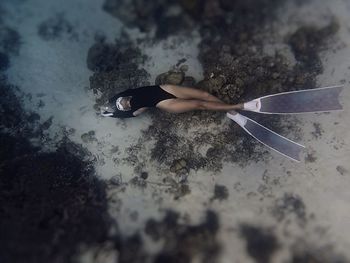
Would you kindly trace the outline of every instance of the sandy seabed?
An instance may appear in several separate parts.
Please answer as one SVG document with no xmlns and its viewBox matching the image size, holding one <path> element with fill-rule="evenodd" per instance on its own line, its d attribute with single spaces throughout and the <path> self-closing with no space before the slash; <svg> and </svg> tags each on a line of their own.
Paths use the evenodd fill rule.
<svg viewBox="0 0 350 263">
<path fill-rule="evenodd" d="M 50 126 L 45 132 L 46 143 L 32 138 L 32 144 L 42 147 L 42 151 L 54 151 L 57 143 L 65 137 L 87 149 L 99 178 L 108 182 L 119 180 L 118 187 L 108 187 L 109 213 L 118 223 L 121 233 L 127 236 L 139 231 L 146 241 L 145 249 L 154 254 L 162 248 L 161 241 L 153 241 L 143 230 L 150 218 L 161 220 L 168 209 L 179 213 L 184 224 L 194 225 L 201 223 L 207 210 L 215 211 L 219 218 L 218 242 L 222 245 L 218 262 L 288 262 L 292 257 L 297 262 L 297 254 L 323 255 L 324 262 L 347 262 L 350 258 L 349 246 L 350 210 L 348 204 L 350 200 L 350 166 L 349 162 L 350 146 L 349 119 L 350 79 L 350 1 L 310 1 L 300 6 L 291 5 L 279 13 L 275 26 L 275 38 L 266 41 L 266 54 L 276 49 L 289 53 L 286 46 L 279 41 L 302 25 L 314 24 L 322 26 L 333 16 L 338 20 L 340 28 L 329 47 L 320 53 L 324 70 L 317 78 L 318 87 L 345 84 L 342 100 L 344 111 L 324 114 L 306 114 L 287 119 L 286 122 L 296 121 L 300 134 L 299 142 L 307 146 L 302 163 L 295 163 L 273 152 L 260 162 L 251 161 L 244 165 L 225 162 L 221 171 L 191 170 L 187 178 L 190 193 L 175 199 L 168 186 L 179 181 L 168 167 L 153 161 L 144 169 L 148 174 L 143 187 L 134 178 L 138 176 L 130 162 L 122 162 L 128 155 L 127 148 L 138 141 L 143 131 L 152 124 L 151 113 L 129 120 L 101 118 L 94 108 L 96 95 L 89 89 L 91 72 L 86 65 L 88 49 L 95 43 L 95 35 L 104 34 L 108 43 L 120 38 L 122 29 L 128 33 L 131 40 L 145 39 L 146 35 L 137 29 L 124 28 L 123 22 L 102 10 L 103 0 L 50 1 L 34 0 L 30 1 L 5 1 L 2 5 L 6 12 L 2 18 L 6 24 L 17 31 L 21 37 L 20 54 L 11 56 L 10 68 L 6 72 L 9 82 L 19 87 L 15 94 L 22 100 L 24 109 L 38 113 L 43 123 L 52 117 Z M 139 47 L 149 58 L 142 67 L 149 73 L 149 82 L 153 83 L 159 74 L 169 70 L 181 59 L 185 58 L 189 74 L 199 81 L 203 76 L 203 68 L 197 57 L 199 52 L 200 34 L 195 31 L 189 36 L 173 36 L 155 43 L 140 41 Z M 52 38 L 38 34 L 38 27 L 51 19 L 64 19 L 67 29 Z M 139 158 L 147 161 L 154 142 L 150 141 L 138 154 Z M 87 251 L 81 262 L 95 262 Z M 261 246 L 266 252 L 254 252 L 255 247 Z M 215 125 L 197 129 L 215 129 Z M 293 139 L 293 134 L 284 133 Z M 189 136 L 196 132 L 190 131 Z"/>
</svg>

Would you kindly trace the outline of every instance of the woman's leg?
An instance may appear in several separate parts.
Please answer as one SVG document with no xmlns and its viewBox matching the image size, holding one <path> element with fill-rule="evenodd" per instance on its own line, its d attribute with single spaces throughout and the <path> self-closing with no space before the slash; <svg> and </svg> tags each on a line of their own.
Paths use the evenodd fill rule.
<svg viewBox="0 0 350 263">
<path fill-rule="evenodd" d="M 211 101 L 194 100 L 184 99 L 170 99 L 159 102 L 156 107 L 168 112 L 175 113 L 181 113 L 196 110 L 201 110 L 224 111 L 229 111 L 238 109 L 242 109 L 243 105 L 242 104 L 234 105 L 226 104 L 221 102 Z"/>
<path fill-rule="evenodd" d="M 193 99 L 207 101 L 215 102 L 219 102 L 223 103 L 220 99 L 214 96 L 207 92 L 198 89 L 173 85 L 169 85 L 168 84 L 164 85 L 159 86 L 164 90 L 180 99 Z"/>
</svg>

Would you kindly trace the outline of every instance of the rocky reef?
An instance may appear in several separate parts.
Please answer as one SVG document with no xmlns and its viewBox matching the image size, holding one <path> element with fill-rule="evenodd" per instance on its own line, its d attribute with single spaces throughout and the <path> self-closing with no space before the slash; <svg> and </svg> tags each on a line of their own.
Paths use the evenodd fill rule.
<svg viewBox="0 0 350 263">
<path fill-rule="evenodd" d="M 158 5 L 146 4 L 141 12 L 133 12 L 142 6 L 143 1 L 123 1 L 122 5 L 125 12 L 121 13 L 117 8 L 117 1 L 107 0 L 104 6 L 104 10 L 122 20 L 130 27 L 138 27 L 152 35 L 150 28 L 157 28 L 163 25 L 156 19 L 174 19 L 178 16 L 186 17 L 185 21 L 192 21 L 186 26 L 181 26 L 182 30 L 174 32 L 169 31 L 169 35 L 182 34 L 198 28 L 202 39 L 199 45 L 199 59 L 204 69 L 204 79 L 198 80 L 187 74 L 188 66 L 179 62 L 169 72 L 160 72 L 154 84 L 172 84 L 195 87 L 209 92 L 228 103 L 235 103 L 274 93 L 315 87 L 316 76 L 322 72 L 322 64 L 319 55 L 330 39 L 339 30 L 335 20 L 323 28 L 309 27 L 301 27 L 294 33 L 285 37 L 286 42 L 298 63 L 292 64 L 282 52 L 277 52 L 273 55 L 266 55 L 263 50 L 266 39 L 272 35 L 270 25 L 276 17 L 276 13 L 283 2 L 275 1 L 159 1 Z M 187 170 L 194 169 L 220 170 L 224 161 L 237 162 L 243 165 L 249 161 L 256 161 L 266 158 L 266 149 L 262 148 L 238 128 L 223 121 L 223 114 L 210 112 L 195 112 L 177 115 L 154 111 L 151 115 L 153 122 L 136 144 L 127 151 L 134 157 L 128 159 L 137 160 L 136 151 L 131 148 L 140 149 L 148 141 L 155 141 L 151 153 L 151 160 L 170 166 L 177 159 L 186 159 Z M 91 89 L 102 91 L 102 97 L 105 101 L 112 89 L 116 92 L 128 88 L 133 88 L 146 83 L 149 77 L 142 67 L 142 59 L 145 55 L 131 44 L 126 36 L 120 38 L 126 40 L 126 45 L 121 47 L 119 43 L 113 44 L 96 43 L 90 50 L 88 57 L 88 68 L 97 70 L 90 79 Z M 283 121 L 282 117 L 270 116 L 253 116 L 256 120 L 269 128 L 282 133 L 293 130 L 294 135 L 298 137 L 298 128 Z M 199 127 L 211 127 L 210 131 L 206 129 L 201 129 L 192 134 L 188 132 Z M 164 11 L 168 7 L 182 12 L 168 13 Z M 128 79 L 123 76 L 128 74 L 130 67 L 132 72 Z M 202 149 L 203 143 L 208 144 L 206 150 Z M 102 102 L 99 97 L 96 102 Z M 152 38 L 157 39 L 156 33 Z"/>
<path fill-rule="evenodd" d="M 141 53 L 140 49 L 133 44 L 127 35 L 122 33 L 119 39 L 114 43 L 106 43 L 104 35 L 95 35 L 96 42 L 89 50 L 87 58 L 87 67 L 95 73 L 90 78 L 90 87 L 93 91 L 98 96 L 96 100 L 96 110 L 113 95 L 126 89 L 149 84 L 148 80 L 149 74 L 142 68 L 142 64 L 146 61 L 146 55 Z"/>
</svg>

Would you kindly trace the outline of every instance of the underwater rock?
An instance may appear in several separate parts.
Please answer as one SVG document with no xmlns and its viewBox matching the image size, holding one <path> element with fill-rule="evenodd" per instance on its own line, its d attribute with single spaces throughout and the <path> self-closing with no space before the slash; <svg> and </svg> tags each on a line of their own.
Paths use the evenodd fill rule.
<svg viewBox="0 0 350 263">
<path fill-rule="evenodd" d="M 91 143 L 97 141 L 96 137 L 95 136 L 95 131 L 91 131 L 93 130 L 90 131 L 81 135 L 81 138 L 84 143 Z"/>
<path fill-rule="evenodd" d="M 185 77 L 182 83 L 181 84 L 182 86 L 187 87 L 194 87 L 196 83 L 196 82 L 195 78 L 194 78 L 190 76 L 185 76 Z"/>
<path fill-rule="evenodd" d="M 109 180 L 109 185 L 116 186 L 121 186 L 122 184 L 122 175 L 120 174 L 116 174 L 118 175 L 115 175 L 111 178 Z"/>
<path fill-rule="evenodd" d="M 146 180 L 148 177 L 148 173 L 146 172 L 142 172 L 140 176 L 143 180 Z"/>
<path fill-rule="evenodd" d="M 175 173 L 178 174 L 188 174 L 189 170 L 187 166 L 187 161 L 184 159 L 177 159 L 179 160 L 174 160 L 174 161 L 170 168 L 170 171 Z"/>
<path fill-rule="evenodd" d="M 185 75 L 182 71 L 172 71 L 171 69 L 171 71 L 164 73 L 161 74 L 156 77 L 155 84 L 158 85 L 166 84 L 179 85 L 183 82 Z"/>
<path fill-rule="evenodd" d="M 201 80 L 203 81 L 198 82 L 197 86 L 206 91 L 216 96 L 219 96 L 221 99 L 221 95 L 218 93 L 219 91 L 226 81 L 226 78 L 222 75 L 215 77 L 211 77 L 207 79 Z"/>
<path fill-rule="evenodd" d="M 186 87 L 191 87 L 195 86 L 196 82 L 196 80 L 191 76 L 186 76 L 186 72 L 188 71 L 188 66 L 186 65 L 182 65 L 179 69 L 178 66 L 175 66 L 175 69 L 170 70 L 167 72 L 162 73 L 157 76 L 155 82 L 156 85 L 168 84 L 185 86 Z"/>
</svg>

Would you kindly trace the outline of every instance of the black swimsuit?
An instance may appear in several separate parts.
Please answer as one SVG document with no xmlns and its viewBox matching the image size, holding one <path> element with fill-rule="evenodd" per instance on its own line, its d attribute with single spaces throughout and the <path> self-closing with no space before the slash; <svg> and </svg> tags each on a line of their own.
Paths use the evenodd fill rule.
<svg viewBox="0 0 350 263">
<path fill-rule="evenodd" d="M 131 109 L 128 111 L 124 111 L 116 110 L 111 117 L 123 118 L 136 117 L 132 114 L 139 109 L 145 107 L 155 107 L 160 102 L 164 100 L 176 98 L 175 96 L 169 93 L 162 89 L 158 84 L 154 86 L 147 86 L 141 87 L 134 89 L 129 89 L 118 94 L 112 97 L 108 102 L 115 105 L 116 101 L 119 97 L 127 97 L 131 96 L 132 97 L 130 101 Z"/>
</svg>

